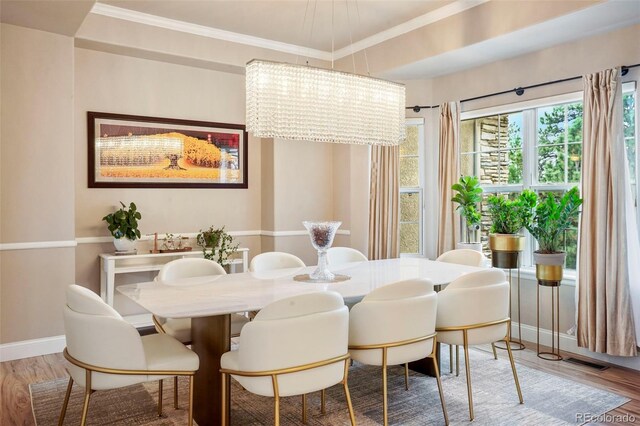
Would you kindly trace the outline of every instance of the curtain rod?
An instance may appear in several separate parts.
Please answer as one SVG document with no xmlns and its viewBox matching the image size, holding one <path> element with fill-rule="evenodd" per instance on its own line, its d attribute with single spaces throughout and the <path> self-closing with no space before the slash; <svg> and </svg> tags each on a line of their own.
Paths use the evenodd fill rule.
<svg viewBox="0 0 640 426">
<path fill-rule="evenodd" d="M 528 86 L 515 88 L 514 89 L 502 91 L 484 95 L 461 100 L 460 102 L 467 102 L 486 98 L 510 93 L 514 92 L 516 95 L 520 96 L 524 94 L 527 89 L 535 88 L 550 85 L 574 80 L 583 78 L 581 75 L 573 77 L 540 83 Z M 420 112 L 421 109 L 428 109 L 439 108 L 441 105 L 433 105 L 429 106 L 419 105 L 405 107 L 408 109 L 412 109 L 415 113 Z M 622 76 L 626 75 L 631 68 L 639 67 L 640 63 L 621 67 L 621 74 Z"/>
</svg>

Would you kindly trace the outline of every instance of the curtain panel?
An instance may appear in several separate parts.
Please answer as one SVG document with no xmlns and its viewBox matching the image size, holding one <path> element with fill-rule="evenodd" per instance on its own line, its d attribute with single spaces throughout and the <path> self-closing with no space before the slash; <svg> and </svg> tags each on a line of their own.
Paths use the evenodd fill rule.
<svg viewBox="0 0 640 426">
<path fill-rule="evenodd" d="M 451 199 L 454 195 L 451 186 L 458 181 L 460 175 L 459 158 L 459 150 L 460 106 L 459 102 L 442 103 L 440 110 L 438 176 L 439 199 L 437 253 L 438 257 L 446 251 L 455 249 L 460 236 L 460 220 L 455 211 L 455 207 Z"/>
<path fill-rule="evenodd" d="M 627 224 L 627 200 L 625 196 L 629 182 L 626 168 L 622 166 L 626 163 L 623 135 L 622 106 L 622 95 L 619 69 L 611 69 L 584 76 L 583 153 L 581 173 L 583 204 L 579 230 L 577 339 L 579 345 L 592 351 L 617 356 L 637 356 L 636 339 L 630 292 L 630 260 L 637 264 L 639 259 L 629 259 Z"/>
<path fill-rule="evenodd" d="M 370 260 L 386 259 L 399 257 L 399 146 L 371 146 L 371 164 L 369 210 L 369 239 L 368 256 Z"/>
</svg>

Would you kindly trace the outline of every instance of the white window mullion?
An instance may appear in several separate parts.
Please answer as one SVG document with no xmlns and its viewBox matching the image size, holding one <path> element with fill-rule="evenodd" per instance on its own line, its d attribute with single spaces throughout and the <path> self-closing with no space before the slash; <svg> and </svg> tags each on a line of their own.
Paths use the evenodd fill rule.
<svg viewBox="0 0 640 426">
<path fill-rule="evenodd" d="M 530 189 L 537 179 L 537 129 L 536 122 L 537 118 L 535 109 L 523 110 L 523 189 Z M 532 265 L 533 252 L 535 249 L 535 242 L 527 230 L 524 230 L 527 241 L 524 252 L 522 253 L 521 266 L 528 267 Z"/>
</svg>

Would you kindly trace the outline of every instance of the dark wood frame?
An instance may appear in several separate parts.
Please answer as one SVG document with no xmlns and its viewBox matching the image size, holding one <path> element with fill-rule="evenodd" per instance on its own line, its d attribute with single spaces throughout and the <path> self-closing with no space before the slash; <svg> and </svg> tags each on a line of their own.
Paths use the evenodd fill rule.
<svg viewBox="0 0 640 426">
<path fill-rule="evenodd" d="M 88 188 L 223 188 L 244 189 L 248 188 L 248 136 L 245 125 L 190 120 L 143 116 L 87 111 L 88 139 Z M 239 183 L 169 182 L 100 182 L 95 180 L 95 119 L 108 119 L 149 123 L 181 125 L 211 128 L 241 130 L 243 139 L 241 143 L 242 154 L 239 159 L 243 181 Z"/>
</svg>

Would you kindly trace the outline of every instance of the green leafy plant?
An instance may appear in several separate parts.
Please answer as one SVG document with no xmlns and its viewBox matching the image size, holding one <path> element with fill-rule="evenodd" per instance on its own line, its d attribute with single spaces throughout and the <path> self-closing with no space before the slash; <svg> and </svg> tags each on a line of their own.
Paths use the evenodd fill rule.
<svg viewBox="0 0 640 426">
<path fill-rule="evenodd" d="M 127 210 L 124 203 L 120 202 L 123 207 L 113 213 L 107 215 L 102 218 L 102 220 L 108 222 L 108 229 L 113 237 L 117 239 L 124 238 L 135 240 L 141 237 L 141 233 L 138 229 L 138 220 L 140 220 L 142 216 L 137 210 L 136 206 L 132 201 Z"/>
<path fill-rule="evenodd" d="M 204 258 L 215 261 L 220 265 L 225 266 L 229 264 L 229 258 L 237 251 L 239 244 L 233 244 L 233 237 L 224 231 L 224 226 L 221 228 L 217 228 L 210 226 L 208 230 L 200 231 L 196 238 L 197 244 L 202 247 Z"/>
<path fill-rule="evenodd" d="M 537 201 L 537 195 L 532 190 L 524 190 L 519 196 L 514 199 L 510 199 L 505 196 L 497 195 L 490 195 L 487 200 L 488 202 L 488 209 L 492 224 L 490 232 L 502 234 L 516 234 L 530 223 L 535 205 Z"/>
<path fill-rule="evenodd" d="M 482 200 L 482 195 L 483 190 L 480 186 L 478 178 L 474 176 L 462 176 L 457 184 L 452 185 L 452 189 L 458 193 L 450 200 L 458 204 L 457 209 L 466 222 L 466 238 L 467 242 L 471 242 L 472 236 L 474 232 L 480 229 L 481 220 L 481 216 L 476 207 Z"/>
<path fill-rule="evenodd" d="M 526 226 L 530 233 L 538 242 L 539 248 L 536 252 L 547 254 L 562 252 L 562 236 L 567 229 L 574 225 L 580 213 L 579 208 L 583 201 L 580 197 L 579 191 L 577 187 L 573 188 L 560 197 L 552 193 L 548 193 L 544 198 L 541 198 L 535 207 L 532 220 Z"/>
</svg>

